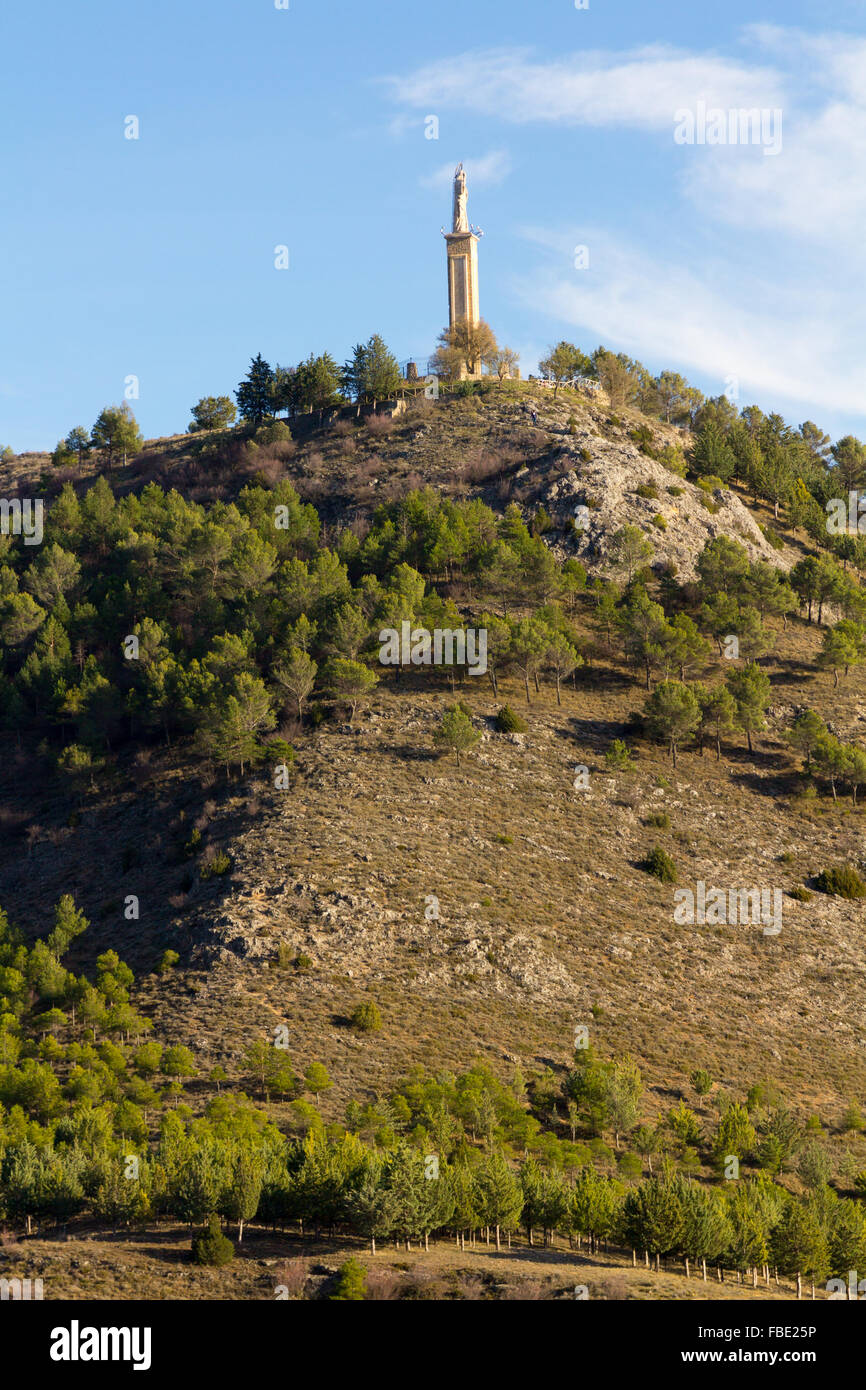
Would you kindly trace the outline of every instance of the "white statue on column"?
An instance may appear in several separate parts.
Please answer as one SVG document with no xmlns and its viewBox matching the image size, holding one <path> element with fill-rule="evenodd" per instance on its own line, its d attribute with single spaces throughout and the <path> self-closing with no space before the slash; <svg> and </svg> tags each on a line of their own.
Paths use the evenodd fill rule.
<svg viewBox="0 0 866 1390">
<path fill-rule="evenodd" d="M 457 166 L 454 179 L 453 233 L 464 233 L 470 231 L 467 208 L 468 198 L 466 176 L 462 163 Z"/>
</svg>

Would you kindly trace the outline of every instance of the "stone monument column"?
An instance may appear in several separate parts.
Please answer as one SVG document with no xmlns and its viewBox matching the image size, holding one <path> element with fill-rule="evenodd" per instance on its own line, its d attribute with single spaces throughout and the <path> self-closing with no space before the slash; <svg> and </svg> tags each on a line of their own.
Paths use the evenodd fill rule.
<svg viewBox="0 0 866 1390">
<path fill-rule="evenodd" d="M 453 189 L 453 216 L 451 233 L 443 231 L 447 247 L 449 310 L 449 328 L 453 329 L 458 321 L 468 321 L 471 326 L 476 326 L 480 319 L 479 305 L 477 244 L 481 232 L 469 223 L 467 206 L 468 200 L 466 174 L 461 163 L 455 173 Z"/>
</svg>

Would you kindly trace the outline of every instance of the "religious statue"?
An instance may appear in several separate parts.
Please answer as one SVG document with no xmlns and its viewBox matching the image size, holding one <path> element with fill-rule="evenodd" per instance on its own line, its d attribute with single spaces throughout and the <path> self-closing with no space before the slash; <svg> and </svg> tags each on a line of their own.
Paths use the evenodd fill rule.
<svg viewBox="0 0 866 1390">
<path fill-rule="evenodd" d="M 454 180 L 454 190 L 453 233 L 470 232 L 467 208 L 468 199 L 466 177 L 463 165 L 461 162 L 456 169 Z"/>
</svg>

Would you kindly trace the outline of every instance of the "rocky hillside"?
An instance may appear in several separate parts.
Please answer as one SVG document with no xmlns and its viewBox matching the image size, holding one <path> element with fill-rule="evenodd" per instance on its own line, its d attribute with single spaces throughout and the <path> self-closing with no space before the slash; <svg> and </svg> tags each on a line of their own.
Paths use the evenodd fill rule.
<svg viewBox="0 0 866 1390">
<path fill-rule="evenodd" d="M 773 546 L 766 538 L 745 502 L 730 488 L 702 488 L 673 475 L 664 465 L 651 459 L 630 442 L 624 430 L 617 432 L 624 437 L 607 439 L 587 429 L 577 435 L 579 451 L 562 452 L 559 465 L 564 475 L 541 492 L 539 500 L 559 528 L 565 528 L 572 517 L 582 531 L 577 542 L 558 541 L 556 548 L 564 558 L 575 552 L 589 572 L 611 573 L 611 541 L 618 530 L 627 525 L 639 527 L 653 547 L 652 567 L 670 567 L 682 582 L 696 577 L 695 561 L 708 540 L 724 534 L 742 543 L 752 561 L 763 560 L 787 570 L 798 558 L 789 546 Z"/>
<path fill-rule="evenodd" d="M 492 716 L 504 697 L 520 709 L 519 684 L 507 680 L 496 702 L 486 680 L 467 680 L 462 692 L 483 735 L 477 753 L 458 768 L 435 752 L 431 736 L 449 694 L 383 685 L 355 727 L 327 724 L 300 737 L 292 787 L 191 778 L 189 768 L 142 774 L 141 785 L 87 797 L 72 826 L 36 785 L 23 790 L 40 835 L 27 858 L 9 839 L 0 882 L 0 902 L 12 906 L 28 895 L 28 918 L 46 926 L 59 893 L 72 890 L 94 926 L 83 940 L 90 955 L 113 945 L 143 974 L 139 1001 L 165 1036 L 194 1045 L 205 1067 L 221 1061 L 232 1074 L 252 1042 L 285 1023 L 297 1065 L 323 1060 L 337 1083 L 322 1105 L 335 1118 L 349 1096 L 381 1090 L 413 1064 L 456 1069 L 481 1055 L 504 1073 L 568 1064 L 575 1023 L 587 1023 L 602 1054 L 636 1054 L 652 1089 L 647 1103 L 662 1110 L 699 1064 L 735 1094 L 762 1078 L 779 1081 L 802 1117 L 817 1112 L 833 1130 L 850 1098 L 866 1091 L 863 1051 L 866 907 L 816 893 L 805 902 L 789 896 L 829 863 L 862 861 L 861 810 L 809 795 L 781 732 L 795 708 L 809 703 L 851 737 L 866 719 L 866 675 L 857 671 L 837 692 L 807 664 L 818 643 L 814 630 L 791 623 L 767 667 L 785 690 L 751 758 L 737 737 L 721 759 L 685 753 L 675 774 L 663 750 L 635 736 L 629 720 L 643 700 L 639 686 L 605 663 L 580 672 L 560 707 L 545 688 L 527 712 L 526 735 L 495 733 Z M 673 921 L 674 892 L 638 867 L 655 843 L 672 854 L 681 885 L 779 888 L 784 895 L 783 932 L 775 939 L 754 926 L 679 926 Z M 380 1005 L 382 1032 L 363 1039 L 345 1025 L 355 1004 L 368 998 Z M 614 737 L 627 737 L 637 759 L 634 773 L 609 773 L 603 755 Z M 203 882 L 198 868 L 214 849 L 229 852 L 230 872 Z M 182 963 L 174 976 L 149 975 L 166 946 L 178 950 Z M 141 921 L 122 921 L 122 899 L 132 891 L 141 897 Z M 194 826 L 202 829 L 202 852 L 191 861 L 182 850 Z M 577 765 L 590 769 L 587 790 L 573 787 Z"/>
<path fill-rule="evenodd" d="M 739 489 L 697 487 L 680 476 L 683 452 L 692 444 L 688 431 L 649 419 L 630 407 L 613 415 L 602 393 L 590 397 L 563 389 L 557 394 L 529 383 L 509 383 L 478 396 L 413 401 L 398 415 L 356 421 L 344 418 L 319 426 L 311 416 L 293 423 L 293 441 L 250 448 L 237 431 L 207 436 L 182 435 L 147 442 L 143 452 L 111 476 L 119 494 L 155 482 L 203 502 L 234 496 L 251 478 L 272 484 L 286 476 L 319 511 L 329 535 L 347 524 L 363 528 L 379 504 L 427 484 L 447 497 L 480 497 L 496 511 L 516 502 L 528 522 L 542 506 L 554 524 L 545 538 L 561 558 L 578 557 L 590 571 L 609 575 L 611 538 L 624 526 L 638 526 L 652 545 L 652 567 L 674 566 L 679 579 L 693 578 L 695 560 L 707 540 L 724 533 L 744 544 L 750 556 L 788 569 L 797 557 L 796 540 L 769 542 L 756 521 L 772 526 L 772 513 L 756 512 Z M 51 497 L 66 480 L 82 491 L 98 476 L 98 460 L 88 460 L 81 469 L 51 470 L 49 456 L 30 454 L 0 465 L 0 491 Z M 646 441 L 640 449 L 631 436 L 642 430 Z M 577 519 L 583 531 L 574 533 L 577 507 L 587 508 Z M 658 460 L 668 454 L 672 467 Z"/>
</svg>

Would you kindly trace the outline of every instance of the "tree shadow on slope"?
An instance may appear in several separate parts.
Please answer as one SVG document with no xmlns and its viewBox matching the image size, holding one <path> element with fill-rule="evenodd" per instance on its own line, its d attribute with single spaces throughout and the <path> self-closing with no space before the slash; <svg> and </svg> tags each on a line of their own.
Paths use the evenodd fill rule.
<svg viewBox="0 0 866 1390">
<path fill-rule="evenodd" d="M 183 778 L 168 776 L 135 788 L 127 779 L 81 798 L 45 784 L 10 787 L 8 775 L 2 788 L 7 814 L 14 816 L 18 834 L 0 837 L 0 902 L 28 942 L 47 935 L 53 925 L 55 903 L 69 893 L 90 922 L 87 932 L 74 943 L 64 962 L 70 969 L 90 973 L 97 955 L 112 948 L 139 974 L 154 969 L 166 948 L 182 950 L 190 933 L 184 929 L 204 909 L 209 912 L 237 890 L 230 859 L 232 842 L 254 822 L 255 807 L 231 805 L 243 783 L 204 783 L 185 766 Z"/>
<path fill-rule="evenodd" d="M 801 774 L 791 767 L 788 755 L 756 746 L 751 754 L 747 748 L 729 747 L 725 749 L 725 757 L 729 765 L 729 779 L 731 783 L 775 800 L 788 800 L 802 790 L 803 782 Z"/>
</svg>

